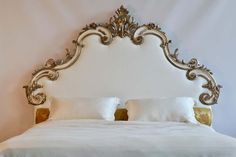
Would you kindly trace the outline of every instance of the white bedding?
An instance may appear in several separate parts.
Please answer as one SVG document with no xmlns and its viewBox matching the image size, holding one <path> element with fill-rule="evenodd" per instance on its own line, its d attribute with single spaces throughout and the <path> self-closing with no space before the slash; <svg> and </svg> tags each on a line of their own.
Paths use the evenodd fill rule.
<svg viewBox="0 0 236 157">
<path fill-rule="evenodd" d="M 0 157 L 50 157 L 74 157 L 72 156 L 81 157 L 236 157 L 236 139 L 218 133 L 209 127 L 198 124 L 192 124 L 173 122 L 133 122 L 121 121 L 111 122 L 100 120 L 60 120 L 56 121 L 49 121 L 36 125 L 21 135 L 10 139 L 0 144 Z"/>
</svg>

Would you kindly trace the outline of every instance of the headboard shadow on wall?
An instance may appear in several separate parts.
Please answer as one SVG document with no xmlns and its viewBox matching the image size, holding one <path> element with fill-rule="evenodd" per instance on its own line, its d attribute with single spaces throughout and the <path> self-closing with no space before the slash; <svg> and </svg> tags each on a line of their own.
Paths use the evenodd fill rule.
<svg viewBox="0 0 236 157">
<path fill-rule="evenodd" d="M 110 18 L 109 22 L 104 24 L 98 24 L 94 23 L 87 25 L 80 33 L 77 39 L 72 42 L 75 44 L 75 50 L 66 52 L 66 59 L 60 60 L 49 59 L 43 67 L 35 71 L 28 85 L 24 86 L 29 104 L 35 105 L 36 109 L 41 108 L 49 107 L 51 97 L 59 96 L 62 97 L 89 97 L 116 96 L 124 100 L 132 98 L 166 97 L 187 96 L 195 98 L 197 107 L 202 108 L 211 108 L 208 106 L 216 104 L 219 96 L 221 86 L 216 83 L 211 71 L 201 64 L 194 58 L 188 62 L 178 59 L 178 48 L 171 54 L 168 46 L 171 42 L 166 36 L 159 26 L 152 23 L 141 25 L 135 22 L 133 17 L 128 14 L 128 10 L 122 6 L 116 11 L 116 15 Z M 211 120 L 211 111 L 207 111 L 208 116 Z M 48 117 L 47 111 L 44 116 Z M 203 113 L 199 111 L 199 116 Z"/>
</svg>

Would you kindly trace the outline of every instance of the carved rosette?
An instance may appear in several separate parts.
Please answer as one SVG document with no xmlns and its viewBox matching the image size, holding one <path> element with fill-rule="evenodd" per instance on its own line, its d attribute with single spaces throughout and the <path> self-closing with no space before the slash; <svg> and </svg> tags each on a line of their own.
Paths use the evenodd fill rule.
<svg viewBox="0 0 236 157">
<path fill-rule="evenodd" d="M 40 89 L 44 87 L 38 82 L 41 78 L 45 77 L 52 81 L 56 80 L 59 76 L 59 71 L 69 67 L 75 63 L 80 56 L 81 50 L 84 46 L 82 42 L 85 37 L 92 35 L 98 35 L 100 38 L 102 44 L 109 45 L 112 41 L 113 38 L 118 37 L 123 38 L 128 37 L 137 45 L 142 44 L 145 35 L 153 35 L 158 37 L 162 41 L 161 46 L 165 55 L 166 59 L 174 66 L 178 68 L 186 71 L 186 77 L 190 80 L 195 80 L 198 76 L 206 80 L 206 84 L 201 86 L 207 90 L 199 96 L 200 103 L 207 105 L 211 105 L 216 104 L 219 96 L 221 86 L 217 84 L 215 80 L 212 75 L 212 72 L 203 65 L 199 64 L 199 62 L 194 58 L 187 62 L 182 61 L 178 57 L 178 49 L 175 50 L 174 53 L 170 53 L 169 48 L 170 40 L 168 40 L 165 34 L 158 25 L 152 23 L 139 26 L 129 14 L 128 10 L 122 6 L 115 12 L 116 14 L 112 17 L 111 17 L 108 23 L 103 24 L 99 24 L 93 23 L 89 25 L 82 29 L 77 40 L 73 41 L 75 45 L 75 49 L 71 52 L 67 49 L 65 50 L 67 51 L 65 59 L 61 60 L 57 60 L 49 59 L 43 67 L 35 71 L 31 80 L 29 84 L 25 86 L 26 94 L 29 104 L 35 105 L 39 105 L 43 104 L 46 100 L 46 94 L 42 93 Z"/>
</svg>

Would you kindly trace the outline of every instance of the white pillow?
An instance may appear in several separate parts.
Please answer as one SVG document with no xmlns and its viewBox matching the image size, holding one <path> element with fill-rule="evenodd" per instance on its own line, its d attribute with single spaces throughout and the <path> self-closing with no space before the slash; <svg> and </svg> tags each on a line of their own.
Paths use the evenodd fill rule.
<svg viewBox="0 0 236 157">
<path fill-rule="evenodd" d="M 164 98 L 144 99 L 138 99 L 128 100 L 126 103 L 126 107 L 128 111 L 128 120 L 131 121 L 169 121 L 182 122 L 186 122 L 197 123 L 193 109 L 194 103 L 193 99 L 189 97 L 178 97 L 174 98 Z"/>
<path fill-rule="evenodd" d="M 105 97 L 101 98 L 53 98 L 51 102 L 50 118 L 48 119 L 54 120 L 75 119 L 102 119 L 110 121 L 114 121 L 114 114 L 119 103 L 119 99 L 115 97 Z"/>
</svg>

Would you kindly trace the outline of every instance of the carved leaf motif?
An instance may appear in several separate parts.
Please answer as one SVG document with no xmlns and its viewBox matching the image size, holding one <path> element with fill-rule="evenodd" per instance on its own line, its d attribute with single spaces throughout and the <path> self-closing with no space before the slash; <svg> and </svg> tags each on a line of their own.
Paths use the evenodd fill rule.
<svg viewBox="0 0 236 157">
<path fill-rule="evenodd" d="M 110 22 L 107 24 L 105 24 L 105 28 L 106 26 L 111 32 L 113 37 L 118 36 L 122 38 L 126 36 L 131 37 L 134 33 L 137 28 L 138 28 L 138 24 L 136 22 L 135 24 L 134 18 L 127 14 L 129 13 L 127 9 L 125 9 L 122 5 L 116 12 L 116 13 L 117 14 L 110 18 Z"/>
</svg>

